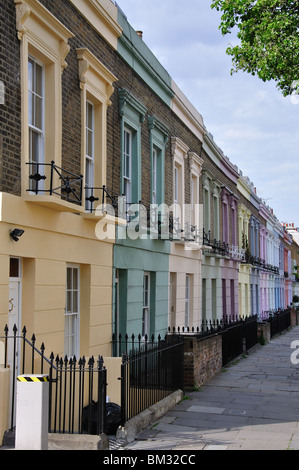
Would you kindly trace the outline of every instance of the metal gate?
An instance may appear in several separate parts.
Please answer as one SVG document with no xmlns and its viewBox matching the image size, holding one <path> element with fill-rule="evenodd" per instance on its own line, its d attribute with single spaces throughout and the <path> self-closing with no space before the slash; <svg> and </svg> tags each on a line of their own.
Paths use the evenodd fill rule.
<svg viewBox="0 0 299 470">
<path fill-rule="evenodd" d="M 8 365 L 8 353 L 13 351 L 13 366 L 11 370 L 12 375 L 10 395 L 11 416 L 10 421 L 10 430 L 14 430 L 15 422 L 15 405 L 16 371 L 14 366 L 16 359 L 16 343 L 21 340 L 21 369 L 20 374 L 44 374 L 49 376 L 49 432 L 62 433 L 77 433 L 100 434 L 106 432 L 106 399 L 107 373 L 101 355 L 96 360 L 93 356 L 87 359 L 84 356 L 78 360 L 74 356 L 73 358 L 54 356 L 53 351 L 48 359 L 45 355 L 45 347 L 43 342 L 39 350 L 35 345 L 36 339 L 34 333 L 30 342 L 27 338 L 27 332 L 24 326 L 21 336 L 15 326 L 10 333 L 7 324 L 0 339 L 4 342 L 4 368 Z"/>
</svg>

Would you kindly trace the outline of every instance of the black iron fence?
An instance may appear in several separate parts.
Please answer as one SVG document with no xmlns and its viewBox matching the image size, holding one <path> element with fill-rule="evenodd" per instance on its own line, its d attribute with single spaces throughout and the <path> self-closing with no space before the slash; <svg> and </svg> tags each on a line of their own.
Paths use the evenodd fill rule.
<svg viewBox="0 0 299 470">
<path fill-rule="evenodd" d="M 276 335 L 282 332 L 291 326 L 291 310 L 289 309 L 285 309 L 287 310 L 283 310 L 275 312 L 269 313 L 268 321 L 270 324 L 270 334 L 271 338 Z"/>
<path fill-rule="evenodd" d="M 10 414 L 10 431 L 15 427 L 15 391 L 17 375 L 32 374 L 44 374 L 49 376 L 49 432 L 62 433 L 77 433 L 100 434 L 106 430 L 106 388 L 107 372 L 103 363 L 103 359 L 100 355 L 97 360 L 93 357 L 87 359 L 83 357 L 78 360 L 74 357 L 70 358 L 55 356 L 52 351 L 48 359 L 45 355 L 45 347 L 43 342 L 39 350 L 35 345 L 36 339 L 34 334 L 30 341 L 27 337 L 27 332 L 25 326 L 20 336 L 15 325 L 11 333 L 6 325 L 4 332 L 4 336 L 0 336 L 0 340 L 4 340 L 4 368 L 10 367 L 11 373 Z"/>
<path fill-rule="evenodd" d="M 223 366 L 229 363 L 230 361 L 244 353 L 246 353 L 257 344 L 258 340 L 257 329 L 257 318 L 256 314 L 251 316 L 241 317 L 234 317 L 224 320 L 221 331 L 222 339 L 222 362 Z"/>
<path fill-rule="evenodd" d="M 247 351 L 253 347 L 258 343 L 258 319 L 257 315 L 253 315 L 251 316 L 245 317 L 245 318 L 243 322 L 244 334 L 245 346 Z"/>
<path fill-rule="evenodd" d="M 128 420 L 172 393 L 179 389 L 184 390 L 184 344 L 180 336 L 174 337 L 166 335 L 164 339 L 159 336 L 156 342 L 153 336 L 151 338 L 131 335 L 130 339 L 126 334 L 124 338 L 121 335 L 117 338 L 113 336 L 114 350 L 122 351 L 121 380 L 121 398 L 122 426 Z"/>
<path fill-rule="evenodd" d="M 248 350 L 257 344 L 257 316 L 240 317 L 236 316 L 227 317 L 222 320 L 218 320 L 202 321 L 201 326 L 194 328 L 185 327 L 185 326 L 169 329 L 169 333 L 175 334 L 186 335 L 190 334 L 195 335 L 200 338 L 208 337 L 217 334 L 221 334 L 222 338 L 222 364 L 223 366 L 227 364 L 232 360 Z"/>
</svg>

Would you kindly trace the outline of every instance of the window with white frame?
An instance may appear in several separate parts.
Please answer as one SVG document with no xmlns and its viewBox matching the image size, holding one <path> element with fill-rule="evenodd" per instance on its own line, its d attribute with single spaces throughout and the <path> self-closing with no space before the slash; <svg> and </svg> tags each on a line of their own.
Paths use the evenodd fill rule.
<svg viewBox="0 0 299 470">
<path fill-rule="evenodd" d="M 121 192 L 126 198 L 127 204 L 138 204 L 141 199 L 141 125 L 144 121 L 147 110 L 140 101 L 135 98 L 127 89 L 118 89 L 119 101 L 119 111 L 121 118 L 121 155 L 122 159 L 121 170 Z"/>
<path fill-rule="evenodd" d="M 145 337 L 145 335 L 149 336 L 150 330 L 150 273 L 146 272 L 144 273 L 143 282 L 143 304 L 142 325 L 142 337 Z"/>
<path fill-rule="evenodd" d="M 179 170 L 177 166 L 175 166 L 174 169 L 174 203 L 177 204 L 179 203 L 179 180 L 178 182 L 179 174 Z"/>
<path fill-rule="evenodd" d="M 189 158 L 191 174 L 190 175 L 190 189 L 191 211 L 191 219 L 190 221 L 192 225 L 196 227 L 197 233 L 202 233 L 202 228 L 203 224 L 202 215 L 203 215 L 201 210 L 199 207 L 199 190 L 200 184 L 199 184 L 203 161 L 197 154 L 193 152 L 189 152 Z"/>
<path fill-rule="evenodd" d="M 174 225 L 178 231 L 182 229 L 183 231 L 185 228 L 185 187 L 184 183 L 185 167 L 185 161 L 188 157 L 188 153 L 189 149 L 183 141 L 176 137 L 171 137 L 171 143 L 173 158 L 173 169 L 174 185 L 173 190 L 174 212 Z"/>
<path fill-rule="evenodd" d="M 237 232 L 237 215 L 238 203 L 234 196 L 232 196 L 230 205 L 231 209 L 231 241 L 232 245 L 237 245 L 238 241 L 237 240 L 238 235 Z"/>
<path fill-rule="evenodd" d="M 151 202 L 152 204 L 156 204 L 157 202 L 157 166 L 158 154 L 158 150 L 155 148 L 153 148 L 152 163 L 152 193 Z"/>
<path fill-rule="evenodd" d="M 23 196 L 28 195 L 28 180 L 30 190 L 38 191 L 42 187 L 43 180 L 37 182 L 28 177 L 36 174 L 32 169 L 37 169 L 39 163 L 49 163 L 53 160 L 57 166 L 61 166 L 62 110 L 61 76 L 63 70 L 67 65 L 65 60 L 70 48 L 67 41 L 74 36 L 68 29 L 37 0 L 17 0 L 15 2 L 17 36 L 20 42 L 20 54 L 21 62 L 20 70 L 21 104 L 23 112 L 22 127 L 22 174 L 26 176 L 21 180 L 21 191 Z M 44 168 L 41 168 L 40 174 L 45 176 Z"/>
<path fill-rule="evenodd" d="M 220 204 L 220 192 L 221 190 L 219 185 L 214 179 L 212 187 L 213 201 L 213 238 L 217 240 L 221 239 L 220 238 L 220 214 L 219 210 Z"/>
<path fill-rule="evenodd" d="M 204 215 L 203 220 L 205 233 L 208 234 L 209 234 L 210 228 L 210 192 L 209 188 L 205 187 L 203 189 L 203 205 Z"/>
<path fill-rule="evenodd" d="M 42 64 L 30 56 L 28 59 L 28 121 L 29 143 L 29 156 L 30 170 L 31 174 L 43 173 L 44 169 L 39 168 L 40 164 L 44 163 L 44 68 Z M 37 192 L 37 191 L 41 189 L 41 183 L 30 179 L 30 190 Z"/>
<path fill-rule="evenodd" d="M 132 131 L 125 127 L 124 132 L 124 163 L 123 178 L 123 182 L 124 194 L 126 198 L 126 202 L 130 204 L 132 203 Z"/>
<path fill-rule="evenodd" d="M 215 235 L 210 233 L 213 226 L 215 227 L 214 222 L 212 225 L 212 215 L 214 216 L 214 205 L 213 203 L 213 213 L 212 213 L 211 200 L 214 203 L 214 194 L 215 190 L 216 184 L 211 175 L 206 171 L 204 171 L 203 176 L 203 226 L 206 236 L 214 236 L 216 239 Z"/>
<path fill-rule="evenodd" d="M 97 200 L 102 201 L 102 193 L 99 189 L 106 185 L 107 149 L 107 134 L 106 129 L 107 113 L 107 109 L 111 104 L 110 98 L 114 90 L 112 83 L 118 79 L 86 48 L 76 48 L 78 63 L 78 69 L 81 91 L 81 106 L 82 114 L 81 118 L 83 139 L 82 140 L 82 173 L 85 177 L 85 188 L 86 212 L 92 212 L 96 207 L 92 204 Z"/>
<path fill-rule="evenodd" d="M 198 181 L 199 179 L 197 175 L 193 174 L 191 174 L 191 179 L 190 183 L 191 183 L 190 187 L 191 203 L 191 224 L 195 226 L 199 229 L 199 216 L 198 212 L 199 194 L 199 185 Z"/>
<path fill-rule="evenodd" d="M 164 177 L 165 148 L 168 141 L 169 131 L 161 121 L 156 118 L 152 116 L 148 116 L 148 124 L 150 132 L 151 165 L 151 204 L 155 204 L 160 205 L 164 203 L 164 191 L 165 193 L 164 185 L 165 177 Z"/>
<path fill-rule="evenodd" d="M 69 265 L 67 268 L 66 291 L 65 327 L 64 352 L 68 357 L 79 356 L 79 336 L 80 314 L 80 271 L 79 266 L 73 265 Z"/>
<path fill-rule="evenodd" d="M 231 241 L 233 246 L 237 245 L 237 223 L 236 218 L 237 216 L 236 211 L 234 206 L 232 206 L 231 209 Z"/>
<path fill-rule="evenodd" d="M 178 230 L 183 227 L 183 213 L 184 209 L 183 204 L 183 194 L 182 179 L 182 175 L 183 171 L 182 166 L 177 163 L 176 163 L 174 167 L 174 219 L 175 217 L 174 225 L 176 228 Z"/>
<path fill-rule="evenodd" d="M 222 201 L 222 217 L 223 233 L 222 238 L 223 236 L 223 242 L 229 244 L 229 224 L 228 209 L 228 205 L 226 202 Z"/>
<path fill-rule="evenodd" d="M 94 105 L 90 101 L 86 101 L 86 141 L 85 164 L 85 174 L 86 196 L 86 209 L 90 211 L 91 203 L 88 199 L 92 194 L 93 189 L 94 185 L 94 124 L 95 120 Z"/>
<path fill-rule="evenodd" d="M 219 197 L 215 195 L 213 197 L 213 213 L 214 231 L 214 238 L 217 240 L 219 240 Z"/>
</svg>

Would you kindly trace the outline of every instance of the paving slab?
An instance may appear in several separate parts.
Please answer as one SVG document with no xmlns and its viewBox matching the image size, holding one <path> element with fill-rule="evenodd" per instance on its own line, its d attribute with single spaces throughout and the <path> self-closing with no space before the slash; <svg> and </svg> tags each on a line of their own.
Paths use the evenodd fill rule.
<svg viewBox="0 0 299 470">
<path fill-rule="evenodd" d="M 225 408 L 216 407 L 208 406 L 192 405 L 194 406 L 190 406 L 186 411 L 188 412 L 197 413 L 205 413 L 218 414 L 222 414 L 225 410 Z"/>
<path fill-rule="evenodd" d="M 204 442 L 200 441 L 200 439 L 198 438 L 190 438 L 192 439 L 184 440 L 180 441 L 173 449 L 175 451 L 180 451 L 182 450 L 191 451 L 189 452 L 194 451 L 203 450 L 206 445 Z"/>
<path fill-rule="evenodd" d="M 208 445 L 204 447 L 204 450 L 210 450 L 214 451 L 217 450 L 224 451 L 222 450 L 227 450 L 228 447 L 223 445 L 220 445 L 214 444 L 212 445 Z"/>
</svg>

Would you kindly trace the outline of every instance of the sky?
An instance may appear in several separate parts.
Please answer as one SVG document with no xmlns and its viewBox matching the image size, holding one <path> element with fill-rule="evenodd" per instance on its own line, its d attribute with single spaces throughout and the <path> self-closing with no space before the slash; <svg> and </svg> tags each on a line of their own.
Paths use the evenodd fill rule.
<svg viewBox="0 0 299 470">
<path fill-rule="evenodd" d="M 118 5 L 134 29 L 143 31 L 143 40 L 192 104 L 203 117 L 205 127 L 213 136 L 216 143 L 230 160 L 234 164 L 250 179 L 256 188 L 258 196 L 272 209 L 279 221 L 293 223 L 299 228 L 299 160 L 298 156 L 299 142 L 299 97 L 288 97 L 284 98 L 274 82 L 263 82 L 255 76 L 242 72 L 231 74 L 232 65 L 231 57 L 226 54 L 227 47 L 237 43 L 236 32 L 223 37 L 219 29 L 221 13 L 210 7 L 212 0 L 117 0 Z"/>
</svg>

